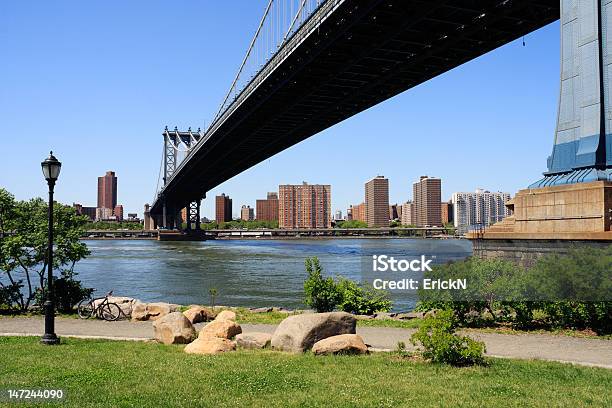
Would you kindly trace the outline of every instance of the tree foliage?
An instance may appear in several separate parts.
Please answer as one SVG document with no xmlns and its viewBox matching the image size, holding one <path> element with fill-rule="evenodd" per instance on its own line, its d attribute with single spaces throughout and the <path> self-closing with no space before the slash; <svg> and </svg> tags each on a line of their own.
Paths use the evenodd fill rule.
<svg viewBox="0 0 612 408">
<path fill-rule="evenodd" d="M 267 221 L 255 220 L 251 221 L 239 220 L 233 220 L 233 221 L 218 223 L 214 221 L 209 223 L 205 223 L 201 224 L 201 228 L 205 230 L 220 229 L 248 230 L 265 229 L 279 229 L 278 221 Z"/>
<path fill-rule="evenodd" d="M 430 290 L 419 289 L 419 310 L 452 309 L 461 325 L 478 326 L 501 323 L 511 323 L 520 328 L 543 326 L 554 328 L 591 329 L 602 334 L 612 333 L 612 280 L 609 275 L 612 270 L 612 245 L 602 249 L 586 247 L 572 249 L 566 254 L 552 254 L 542 257 L 529 269 L 504 260 L 470 258 L 466 260 L 442 265 L 436 265 L 431 272 L 425 272 L 425 278 L 445 280 L 466 279 L 468 289 Z"/>
<path fill-rule="evenodd" d="M 14 308 L 24 311 L 30 307 L 38 289 L 41 296 L 45 297 L 48 236 L 48 205 L 43 199 L 37 198 L 26 201 L 16 201 L 12 195 L 4 189 L 0 189 L 0 288 L 3 292 L 2 298 L 6 302 L 5 307 Z M 87 221 L 86 217 L 77 215 L 73 207 L 57 204 L 54 207 L 54 253 L 53 266 L 55 271 L 64 272 L 71 277 L 75 275 L 74 268 L 77 262 L 89 255 L 89 251 L 84 243 L 79 240 Z"/>
<path fill-rule="evenodd" d="M 367 228 L 368 226 L 366 222 L 357 220 L 349 220 L 345 221 L 338 221 L 336 224 L 336 228 L 351 229 L 360 229 Z"/>
</svg>

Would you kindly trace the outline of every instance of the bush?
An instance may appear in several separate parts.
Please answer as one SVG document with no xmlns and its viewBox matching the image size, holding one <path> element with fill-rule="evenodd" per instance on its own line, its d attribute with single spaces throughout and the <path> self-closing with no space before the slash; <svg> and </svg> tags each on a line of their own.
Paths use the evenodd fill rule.
<svg viewBox="0 0 612 408">
<path fill-rule="evenodd" d="M 551 328 L 590 329 L 600 334 L 612 334 L 612 281 L 609 274 L 612 269 L 612 246 L 602 249 L 584 247 L 571 250 L 565 255 L 553 254 L 543 257 L 531 268 L 525 269 L 506 261 L 473 258 L 434 267 L 432 272 L 427 272 L 424 277 L 435 279 L 467 279 L 468 290 L 419 290 L 418 310 L 425 311 L 433 309 L 452 309 L 460 325 L 477 326 L 494 323 L 510 323 L 518 328 L 527 329 L 543 325 Z M 492 316 L 491 320 L 481 319 L 484 314 Z M 534 313 L 541 315 L 542 319 L 534 319 Z"/>
<path fill-rule="evenodd" d="M 415 345 L 419 344 L 424 348 L 423 356 L 433 362 L 438 363 L 449 364 L 455 366 L 465 366 L 477 364 L 484 364 L 484 357 L 485 347 L 484 343 L 473 340 L 468 337 L 458 336 L 455 332 L 458 322 L 452 310 L 444 310 L 438 312 L 436 315 L 425 318 L 418 331 L 411 336 L 411 342 Z"/>
<path fill-rule="evenodd" d="M 322 271 L 318 258 L 314 257 L 305 259 L 305 266 L 308 276 L 304 283 L 305 300 L 305 304 L 319 313 L 333 311 L 340 300 L 340 296 L 335 283 L 331 277 L 323 278 Z"/>
<path fill-rule="evenodd" d="M 20 294 L 21 288 L 24 286 L 19 282 L 15 282 L 7 285 L 0 286 L 0 310 L 11 310 L 19 308 Z"/>
<path fill-rule="evenodd" d="M 91 296 L 94 290 L 91 288 L 85 288 L 80 281 L 74 279 L 74 273 L 67 271 L 61 271 L 61 278 L 53 278 L 53 286 L 55 298 L 54 300 L 55 306 L 59 312 L 66 313 L 71 313 L 74 311 L 74 307 L 82 300 Z M 36 293 L 35 298 L 36 304 L 41 307 L 43 306 L 46 300 L 46 296 L 44 292 L 39 289 Z"/>
<path fill-rule="evenodd" d="M 359 285 L 355 282 L 345 278 L 340 278 L 336 286 L 341 299 L 338 305 L 339 309 L 345 312 L 364 315 L 370 315 L 376 312 L 386 312 L 390 311 L 392 307 L 392 303 L 385 292 L 371 288 L 365 288 Z"/>
<path fill-rule="evenodd" d="M 364 287 L 353 281 L 345 278 L 339 278 L 337 282 L 332 277 L 324 278 L 322 275 L 322 268 L 318 259 L 316 257 L 306 259 L 305 265 L 308 276 L 304 283 L 305 300 L 305 304 L 313 309 L 317 312 L 330 312 L 337 308 L 345 312 L 356 314 L 371 314 L 381 311 L 385 312 L 391 310 L 392 306 L 392 302 L 387 296 L 386 292 Z"/>
<path fill-rule="evenodd" d="M 425 311 L 435 309 L 452 309 L 460 324 L 481 325 L 487 322 L 480 317 L 487 312 L 491 315 L 501 311 L 504 316 L 511 312 L 507 309 L 514 301 L 522 301 L 525 283 L 525 273 L 524 269 L 510 262 L 496 259 L 487 259 L 469 258 L 465 261 L 453 262 L 443 265 L 436 265 L 431 272 L 426 272 L 424 278 L 447 280 L 463 279 L 467 280 L 467 289 L 443 290 L 429 290 L 419 289 L 419 300 L 418 309 Z"/>
</svg>

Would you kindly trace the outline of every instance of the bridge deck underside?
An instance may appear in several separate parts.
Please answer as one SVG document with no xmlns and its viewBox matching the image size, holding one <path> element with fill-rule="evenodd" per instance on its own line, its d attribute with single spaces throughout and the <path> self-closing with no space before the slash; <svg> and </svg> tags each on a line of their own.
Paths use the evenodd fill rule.
<svg viewBox="0 0 612 408">
<path fill-rule="evenodd" d="M 387 99 L 556 20 L 559 16 L 559 0 L 467 1 L 345 0 L 281 62 L 277 64 L 272 72 L 234 108 L 233 112 L 210 131 L 191 156 L 177 170 L 163 192 L 168 207 L 174 210 L 185 207 L 189 201 L 202 197 L 207 191 L 256 164 L 317 133 Z M 152 206 L 152 214 L 161 214 L 161 199 Z"/>
</svg>

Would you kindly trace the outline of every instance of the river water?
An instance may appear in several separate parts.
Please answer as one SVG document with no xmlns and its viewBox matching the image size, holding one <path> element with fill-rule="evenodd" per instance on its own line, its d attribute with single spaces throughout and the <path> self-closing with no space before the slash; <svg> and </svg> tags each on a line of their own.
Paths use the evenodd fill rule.
<svg viewBox="0 0 612 408">
<path fill-rule="evenodd" d="M 434 258 L 434 263 L 444 263 L 451 260 L 462 259 L 472 254 L 471 244 L 468 240 L 401 239 L 334 239 L 265 240 L 218 240 L 202 242 L 171 242 L 116 240 L 86 241 L 92 255 L 77 264 L 78 277 L 86 286 L 96 288 L 98 295 L 113 290 L 116 295 L 135 297 L 147 302 L 162 301 L 183 304 L 209 304 L 208 290 L 213 287 L 218 289 L 217 304 L 252 307 L 275 306 L 290 308 L 303 308 L 303 283 L 305 276 L 304 259 L 315 255 L 320 259 L 325 274 L 331 276 L 341 276 L 360 281 L 363 265 L 372 260 L 372 255 L 386 255 L 398 258 L 416 258 L 424 255 Z M 392 293 L 395 311 L 410 310 L 416 302 L 414 295 Z"/>
</svg>

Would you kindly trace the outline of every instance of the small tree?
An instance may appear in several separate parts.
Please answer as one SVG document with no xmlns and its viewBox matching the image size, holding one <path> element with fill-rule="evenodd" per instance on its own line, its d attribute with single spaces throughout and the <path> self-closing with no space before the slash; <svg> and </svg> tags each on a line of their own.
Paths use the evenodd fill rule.
<svg viewBox="0 0 612 408">
<path fill-rule="evenodd" d="M 7 307 L 28 310 L 38 291 L 41 298 L 45 299 L 47 261 L 48 207 L 46 202 L 39 198 L 20 202 L 15 201 L 13 196 L 4 189 L 0 189 L 0 288 L 4 294 L 0 294 L 2 298 L 11 302 Z M 74 268 L 77 262 L 90 254 L 88 248 L 80 239 L 87 221 L 86 217 L 77 215 L 73 207 L 57 204 L 54 208 L 54 268 L 70 280 L 76 275 Z"/>
<path fill-rule="evenodd" d="M 214 311 L 216 298 L 218 294 L 218 292 L 217 288 L 213 288 L 215 287 L 209 289 L 209 293 L 210 297 L 211 305 L 212 310 Z"/>
<path fill-rule="evenodd" d="M 331 277 L 325 278 L 322 275 L 322 269 L 318 258 L 314 257 L 305 259 L 305 266 L 308 276 L 304 283 L 305 301 L 306 305 L 312 308 L 317 312 L 332 312 L 340 300 L 340 296 L 335 283 Z"/>
</svg>

